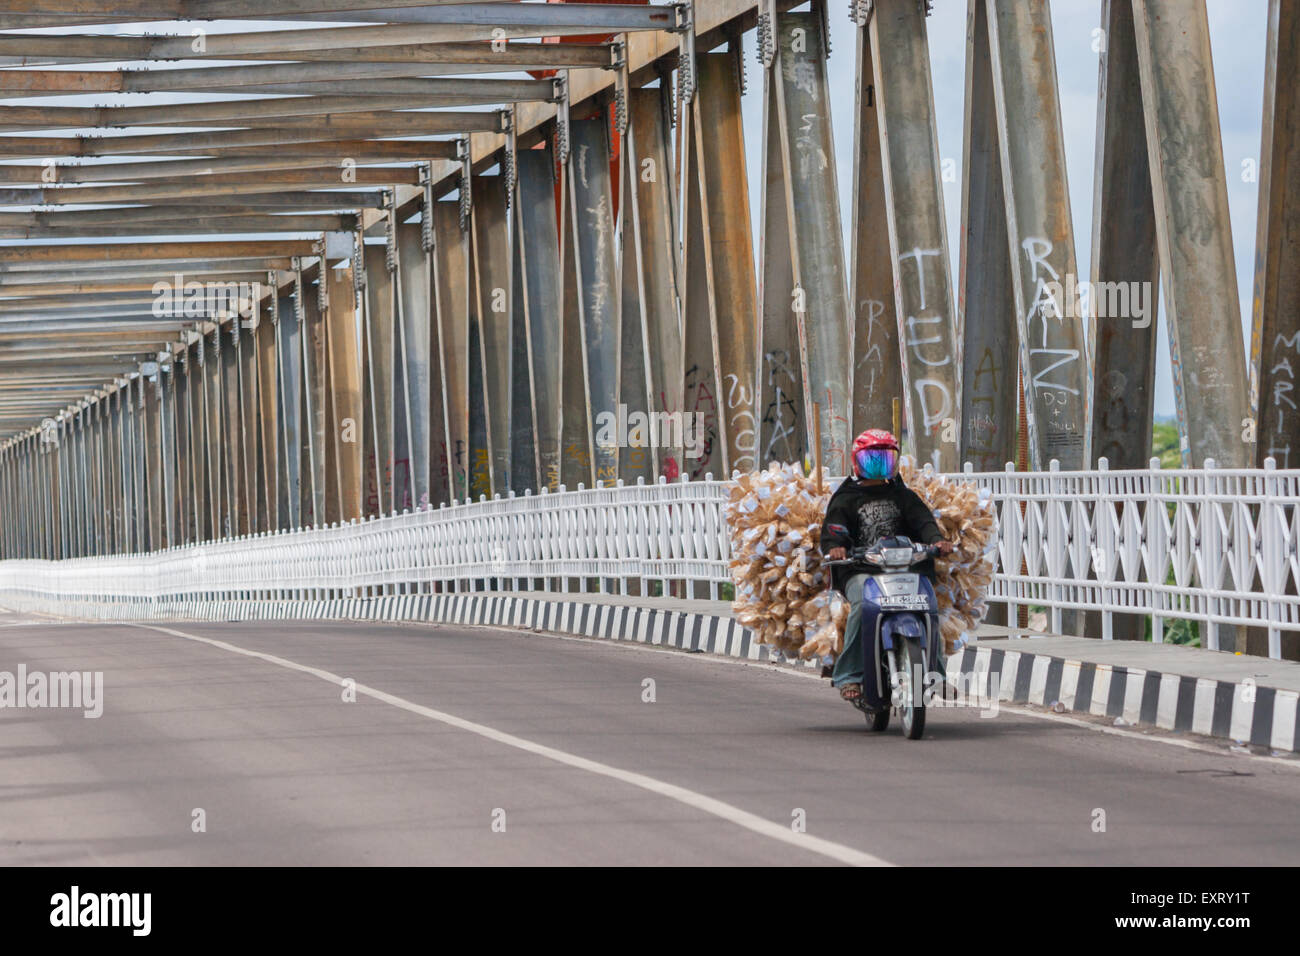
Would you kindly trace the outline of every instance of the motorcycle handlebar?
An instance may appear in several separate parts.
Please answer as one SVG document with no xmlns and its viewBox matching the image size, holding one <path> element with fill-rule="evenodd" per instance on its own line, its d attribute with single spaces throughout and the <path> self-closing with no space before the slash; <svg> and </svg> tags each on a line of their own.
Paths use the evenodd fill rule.
<svg viewBox="0 0 1300 956">
<path fill-rule="evenodd" d="M 864 548 L 850 550 L 848 557 L 841 559 L 827 559 L 822 562 L 823 566 L 868 565 L 874 563 L 867 560 L 868 555 L 872 553 L 873 549 Z M 914 558 L 912 564 L 918 563 L 917 558 L 921 557 L 928 558 L 937 557 L 940 553 L 938 545 L 933 545 L 914 546 Z"/>
</svg>

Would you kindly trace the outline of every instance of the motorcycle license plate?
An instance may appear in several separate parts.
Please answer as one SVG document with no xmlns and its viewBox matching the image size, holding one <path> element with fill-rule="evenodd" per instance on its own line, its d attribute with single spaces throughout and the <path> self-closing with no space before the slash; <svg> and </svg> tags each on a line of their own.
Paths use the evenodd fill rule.
<svg viewBox="0 0 1300 956">
<path fill-rule="evenodd" d="M 928 595 L 922 594 L 911 594 L 909 595 L 895 595 L 882 597 L 877 604 L 883 610 L 927 611 L 929 607 Z"/>
</svg>

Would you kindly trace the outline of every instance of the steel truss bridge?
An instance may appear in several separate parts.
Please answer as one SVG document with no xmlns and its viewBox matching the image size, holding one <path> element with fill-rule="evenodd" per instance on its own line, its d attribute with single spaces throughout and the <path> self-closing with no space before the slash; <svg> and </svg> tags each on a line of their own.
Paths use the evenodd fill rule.
<svg viewBox="0 0 1300 956">
<path fill-rule="evenodd" d="M 1132 320 L 1128 288 L 1158 289 L 1166 312 L 1184 462 L 1240 469 L 1296 465 L 1300 417 L 1290 393 L 1300 349 L 1300 1 L 1269 3 L 1253 332 L 1244 349 L 1205 0 L 1103 0 L 1090 284 L 1108 298 L 1081 308 L 1049 7 L 1045 0 L 968 0 L 960 274 L 951 272 L 935 126 L 932 88 L 924 0 L 852 0 L 856 65 L 853 91 L 828 85 L 828 3 L 710 0 L 665 5 L 345 0 L 7 0 L 0 21 L 0 349 L 0 557 L 57 559 L 149 552 L 220 539 L 324 526 L 532 490 L 703 477 L 816 456 L 842 474 L 852 435 L 901 413 L 911 451 L 943 471 L 993 472 L 1018 456 L 1030 470 L 1147 469 L 1158 323 Z M 704 446 L 688 458 L 685 438 L 633 449 L 608 440 L 601 425 L 650 414 L 703 416 Z M 763 100 L 761 203 L 751 208 L 740 103 L 754 65 Z M 836 169 L 829 102 L 854 97 L 853 167 Z M 47 96 L 138 94 L 121 105 L 47 105 Z M 840 176 L 852 180 L 846 230 L 837 196 Z"/>
</svg>

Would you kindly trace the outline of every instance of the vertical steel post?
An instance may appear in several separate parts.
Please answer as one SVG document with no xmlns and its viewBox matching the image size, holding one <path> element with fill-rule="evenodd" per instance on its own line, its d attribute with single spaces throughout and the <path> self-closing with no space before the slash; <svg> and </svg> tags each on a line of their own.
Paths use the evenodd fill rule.
<svg viewBox="0 0 1300 956">
<path fill-rule="evenodd" d="M 603 112 L 596 117 L 571 122 L 572 153 L 567 166 L 568 214 L 572 216 L 572 228 L 581 350 L 586 393 L 583 418 L 591 436 L 593 480 L 598 484 L 612 483 L 618 478 L 619 436 L 619 330 L 618 297 L 619 279 L 616 263 L 608 122 Z"/>
<path fill-rule="evenodd" d="M 395 311 L 393 278 L 387 267 L 386 246 L 373 244 L 364 248 L 364 314 L 366 374 L 366 417 L 369 424 L 364 452 L 367 464 L 364 509 L 366 514 L 386 514 L 393 509 L 394 441 L 394 373 Z"/>
<path fill-rule="evenodd" d="M 147 520 L 144 524 L 147 532 L 147 550 L 161 549 L 165 531 L 165 517 L 163 467 L 162 386 L 162 373 L 156 362 L 148 362 L 145 367 L 151 370 L 153 374 L 147 374 L 142 370 L 140 385 L 144 401 L 144 468 Z"/>
<path fill-rule="evenodd" d="M 895 401 L 902 409 L 906 396 L 893 288 L 893 261 L 887 228 L 881 229 L 879 224 L 888 220 L 879 109 L 869 24 L 872 8 L 860 0 L 852 6 L 856 37 L 853 183 L 850 232 L 849 283 L 852 394 L 851 435 L 892 420 Z M 794 420 L 800 398 L 792 398 L 789 369 L 792 353 L 787 345 L 779 353 L 768 349 L 765 343 L 763 381 L 771 396 L 764 403 L 764 423 L 772 422 L 773 436 L 777 435 L 776 423 Z M 780 431 L 788 431 L 788 424 L 782 424 Z"/>
<path fill-rule="evenodd" d="M 207 539 L 218 539 L 230 535 L 230 517 L 225 476 L 225 459 L 222 439 L 223 429 L 223 378 L 221 336 L 219 327 L 213 327 L 210 339 L 205 339 L 205 350 L 200 353 L 204 366 L 205 449 L 207 460 L 207 495 L 209 503 L 209 524 L 206 535 Z"/>
<path fill-rule="evenodd" d="M 1017 0 L 986 0 L 1003 187 L 1006 194 L 1008 244 L 1019 329 L 1031 462 L 1034 469 L 1044 469 L 1053 458 L 1065 471 L 1084 466 L 1090 390 L 1069 197 L 1049 6 L 1044 1 L 1026 4 Z"/>
<path fill-rule="evenodd" d="M 1257 424 L 1256 464 L 1262 466 L 1265 458 L 1274 457 L 1279 468 L 1294 468 L 1300 461 L 1300 397 L 1295 394 L 1296 374 L 1300 367 L 1300 93 L 1296 79 L 1300 74 L 1300 4 L 1294 0 L 1271 0 L 1269 7 L 1256 243 L 1251 354 L 1252 405 L 1252 415 Z"/>
<path fill-rule="evenodd" d="M 281 422 L 279 410 L 278 366 L 277 343 L 278 303 L 273 275 L 265 304 L 258 303 L 258 322 L 253 334 L 254 372 L 257 383 L 257 417 L 253 427 L 259 449 L 260 470 L 255 477 L 258 488 L 258 530 L 266 533 L 281 528 L 280 460 L 279 453 Z"/>
<path fill-rule="evenodd" d="M 569 174 L 572 157 L 569 143 L 571 134 L 565 105 L 557 129 L 557 144 L 559 165 L 560 309 L 561 322 L 559 374 L 560 390 L 560 454 L 559 481 L 561 486 L 573 489 L 581 485 L 594 486 L 594 463 L 589 396 L 586 379 L 586 359 L 583 346 L 582 315 L 574 218 L 570 213 L 572 186 Z"/>
<path fill-rule="evenodd" d="M 244 533 L 255 533 L 259 528 L 259 512 L 264 510 L 261 492 L 259 450 L 260 440 L 259 414 L 257 330 L 259 302 L 254 300 L 251 314 L 232 317 L 232 324 L 240 325 L 240 346 L 238 358 L 238 399 L 240 411 L 241 480 L 246 521 Z"/>
<path fill-rule="evenodd" d="M 671 131 L 669 125 L 668 85 L 627 90 L 627 129 L 622 145 L 623 276 L 621 289 L 625 339 L 622 345 L 624 376 L 645 393 L 636 404 L 655 420 L 666 423 L 682 412 L 684 383 L 680 301 L 677 279 L 677 241 Z M 666 424 L 659 431 L 648 456 L 651 473 L 676 478 L 681 472 L 684 460 L 683 436 Z M 624 401 L 633 407 L 631 389 L 626 379 L 621 388 Z M 646 474 L 639 470 L 623 473 L 624 480 Z M 634 341 L 626 341 L 628 328 L 635 334 Z"/>
<path fill-rule="evenodd" d="M 281 464 L 277 470 L 279 510 L 277 529 L 297 529 L 304 525 L 302 506 L 304 484 L 310 482 L 310 475 L 303 475 L 304 447 L 309 443 L 308 428 L 304 425 L 303 331 L 297 306 L 299 291 L 295 281 L 295 292 L 277 297 L 276 346 L 278 397 L 277 408 L 281 426 L 278 430 L 277 441 Z"/>
<path fill-rule="evenodd" d="M 356 288 L 351 264 L 341 268 L 329 268 L 327 263 L 321 262 L 328 284 L 328 307 L 326 313 L 327 345 L 329 353 L 330 400 L 334 426 L 332 433 L 326 437 L 327 452 L 331 447 L 336 455 L 338 520 L 349 521 L 361 517 L 363 510 L 362 490 L 363 450 L 365 446 L 362 371 Z"/>
<path fill-rule="evenodd" d="M 452 499 L 464 500 L 469 494 L 468 470 L 469 462 L 469 331 L 470 297 L 468 237 L 461 227 L 460 204 L 455 201 L 433 202 L 434 278 L 439 350 L 438 357 L 446 420 L 445 427 L 450 492 Z"/>
<path fill-rule="evenodd" d="M 534 405 L 536 464 L 539 482 L 552 490 L 560 484 L 561 436 L 561 405 L 562 319 L 559 238 L 555 194 L 556 189 L 554 153 L 548 141 L 540 149 L 518 151 L 516 161 L 517 181 L 516 228 L 521 241 L 516 244 L 523 274 L 523 300 L 531 360 L 532 401 Z"/>
<path fill-rule="evenodd" d="M 1094 187 L 1090 309 L 1093 349 L 1093 391 L 1090 465 L 1105 457 L 1111 469 L 1144 469 L 1150 456 L 1154 406 L 1157 295 L 1159 276 L 1155 215 L 1131 0 L 1103 0 L 1102 25 L 1105 48 L 1101 50 Z"/>
<path fill-rule="evenodd" d="M 175 504 L 176 500 L 177 462 L 176 457 L 175 386 L 173 371 L 176 366 L 168 353 L 166 364 L 160 363 L 158 378 L 161 482 L 160 486 L 162 519 L 161 524 L 162 537 L 160 547 L 169 547 L 177 545 Z"/>
<path fill-rule="evenodd" d="M 508 202 L 505 176 L 473 176 L 472 187 L 471 244 L 475 282 L 474 312 L 479 321 L 482 356 L 487 442 L 491 463 L 491 492 L 505 493 L 508 489 L 511 470 L 511 402 L 512 364 L 511 343 L 513 268 Z"/>
<path fill-rule="evenodd" d="M 764 266 L 769 268 L 771 256 L 788 255 L 790 267 L 776 266 L 774 286 L 763 285 L 763 356 L 799 351 L 797 364 L 793 369 L 804 412 L 794 452 L 806 454 L 821 440 L 820 458 L 832 473 L 844 474 L 848 467 L 853 369 L 847 290 L 832 137 L 822 15 L 815 4 L 811 13 L 776 13 L 772 20 L 771 65 L 765 72 L 765 127 Z M 730 421 L 736 383 L 723 383 L 729 429 L 744 430 L 744 420 Z M 823 428 L 820 438 L 814 434 L 812 406 L 819 406 Z M 763 409 L 776 403 L 776 391 L 763 397 Z M 776 361 L 767 361 L 767 376 L 777 377 Z M 784 330 L 769 337 L 768 322 Z M 789 395 L 790 383 L 786 382 L 782 392 Z M 774 437 L 779 427 L 769 426 Z"/>
<path fill-rule="evenodd" d="M 1164 287 L 1175 395 L 1185 442 L 1184 462 L 1199 466 L 1209 457 L 1222 467 L 1244 467 L 1251 459 L 1246 370 L 1217 100 L 1211 61 L 1209 29 L 1203 0 L 1134 0 L 1134 23 L 1148 143 L 1156 147 L 1149 151 L 1161 275 Z"/>
<path fill-rule="evenodd" d="M 926 16 L 921 4 L 891 3 L 877 8 L 869 24 L 874 85 L 882 149 L 882 168 L 896 307 L 903 350 L 908 415 L 906 429 L 917 459 L 949 472 L 957 467 L 959 408 L 957 327 L 951 281 L 930 70 Z"/>
<path fill-rule="evenodd" d="M 760 337 L 740 101 L 739 48 L 727 53 L 696 56 L 698 82 L 681 135 L 685 169 L 682 214 L 685 228 L 682 258 L 683 307 L 686 387 L 685 409 L 704 431 L 703 455 L 687 459 L 688 471 L 694 478 L 710 472 L 720 477 L 757 467 L 757 383 Z"/>
<path fill-rule="evenodd" d="M 328 264 L 322 258 L 317 288 L 313 288 L 304 282 L 300 271 L 296 283 L 295 300 L 299 311 L 302 354 L 304 428 L 303 465 L 307 476 L 303 482 L 302 518 L 305 525 L 320 527 L 330 520 L 331 510 L 337 512 L 337 493 L 331 494 L 334 484 L 333 479 L 327 480 L 327 473 L 333 469 L 332 457 L 327 451 L 328 422 L 330 405 L 328 388 L 329 370 L 324 309 L 321 305 L 323 296 L 320 290 L 327 290 Z"/>
<path fill-rule="evenodd" d="M 176 460 L 176 489 L 174 498 L 177 527 L 176 544 L 188 544 L 195 540 L 193 510 L 196 504 L 193 485 L 192 418 L 191 406 L 193 370 L 192 346 L 186 345 L 176 356 L 173 362 L 173 381 Z"/>
<path fill-rule="evenodd" d="M 227 492 L 225 500 L 229 511 L 229 535 L 238 536 L 249 531 L 244 459 L 244 423 L 241 382 L 241 360 L 244 344 L 238 316 L 232 316 L 227 327 L 229 337 L 227 345 L 221 350 L 223 417 L 224 430 L 221 435 L 223 446 L 224 476 Z"/>
<path fill-rule="evenodd" d="M 999 471 L 1016 458 L 1019 400 L 1016 304 L 1006 222 L 1006 195 L 1004 191 L 985 0 L 971 0 L 968 7 L 962 209 L 959 293 L 959 342 L 962 355 L 960 461 L 971 463 L 977 471 Z"/>
<path fill-rule="evenodd" d="M 406 412 L 407 451 L 411 506 L 418 511 L 428 508 L 431 503 L 430 465 L 433 457 L 431 437 L 434 431 L 431 415 L 433 409 L 432 386 L 437 377 L 431 346 L 433 320 L 431 263 L 422 246 L 422 225 L 398 223 L 395 228 L 397 300 Z"/>
</svg>

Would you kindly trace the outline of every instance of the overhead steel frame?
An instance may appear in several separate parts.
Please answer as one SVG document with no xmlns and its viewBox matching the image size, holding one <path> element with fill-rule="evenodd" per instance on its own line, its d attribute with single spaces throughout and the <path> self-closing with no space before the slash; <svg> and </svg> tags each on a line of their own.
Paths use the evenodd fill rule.
<svg viewBox="0 0 1300 956">
<path fill-rule="evenodd" d="M 554 486 L 746 469 L 820 452 L 835 471 L 854 432 L 890 421 L 899 403 L 908 449 L 941 467 L 1002 465 L 1024 424 L 1035 464 L 1126 464 L 1147 445 L 1157 281 L 1163 281 L 1187 457 L 1231 463 L 1288 452 L 1300 422 L 1290 404 L 1296 280 L 1287 224 L 1295 218 L 1295 3 L 1270 5 L 1255 323 L 1250 362 L 1234 361 L 1235 284 L 1203 4 L 1162 0 L 1109 0 L 1103 8 L 1090 312 L 1079 300 L 1047 4 L 970 0 L 960 274 L 950 277 L 923 2 L 859 0 L 852 206 L 843 230 L 828 110 L 826 9 L 765 0 L 701 0 L 693 7 L 405 3 L 399 8 L 357 0 L 285 0 L 276 17 L 367 24 L 190 37 L 0 34 L 0 64 L 41 68 L 0 71 L 1 123 L 0 154 L 28 164 L 0 167 L 0 236 L 26 243 L 0 249 L 0 473 L 4 486 L 3 554 L 61 556 L 160 547 Z M 12 2 L 0 18 L 0 30 L 171 17 L 269 16 L 245 0 Z M 743 33 L 755 28 L 763 77 L 761 236 L 755 262 L 740 121 Z M 258 99 L 169 106 L 44 107 L 32 98 L 61 92 L 252 92 Z M 256 298 L 158 317 L 151 310 L 158 281 L 257 284 Z M 703 447 L 693 448 L 691 425 L 638 445 L 633 421 L 674 412 L 701 414 Z M 1094 300 L 1106 285 L 1144 288 L 1119 317 Z M 176 57 L 197 64 L 145 72 L 83 65 Z M 121 137 L 41 135 L 43 130 L 142 125 Z M 561 70 L 555 77 L 474 78 L 503 70 Z M 546 44 L 514 40 L 595 35 L 608 41 Z"/>
</svg>

